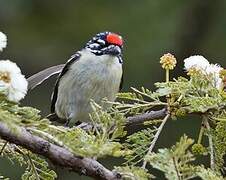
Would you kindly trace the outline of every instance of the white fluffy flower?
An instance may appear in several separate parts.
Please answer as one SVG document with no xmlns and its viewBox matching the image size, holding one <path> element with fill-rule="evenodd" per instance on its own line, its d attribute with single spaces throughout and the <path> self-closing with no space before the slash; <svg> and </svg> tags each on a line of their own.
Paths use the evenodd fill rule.
<svg viewBox="0 0 226 180">
<path fill-rule="evenodd" d="M 26 96 L 28 83 L 25 77 L 21 73 L 21 71 L 19 67 L 14 63 L 8 60 L 0 60 L 0 92 L 6 95 L 9 100 L 12 101 L 17 102 Z"/>
<path fill-rule="evenodd" d="M 212 75 L 214 80 L 213 84 L 215 84 L 213 85 L 219 89 L 220 88 L 221 88 L 222 83 L 223 83 L 221 78 L 220 77 L 220 71 L 223 69 L 220 65 L 216 64 L 211 64 L 206 68 L 205 72 L 209 75 Z"/>
<path fill-rule="evenodd" d="M 211 64 L 205 69 L 207 70 L 205 70 L 207 74 L 216 74 L 217 73 L 218 75 L 223 68 L 219 65 L 217 64 Z"/>
<path fill-rule="evenodd" d="M 188 71 L 192 68 L 197 68 L 195 69 L 201 70 L 201 72 L 207 75 L 209 75 L 213 77 L 213 86 L 214 86 L 219 89 L 221 88 L 222 84 L 222 79 L 220 77 L 220 72 L 223 68 L 219 65 L 215 64 L 210 64 L 208 60 L 202 56 L 198 55 L 194 55 L 196 56 L 190 56 L 190 57 L 185 59 L 184 62 L 185 69 Z"/>
<path fill-rule="evenodd" d="M 6 47 L 7 43 L 7 37 L 4 33 L 0 32 L 0 51 L 4 50 L 2 49 Z"/>
<path fill-rule="evenodd" d="M 187 71 L 191 68 L 196 68 L 202 70 L 204 70 L 210 65 L 208 60 L 207 59 L 200 55 L 194 55 L 196 56 L 191 56 L 188 58 L 184 59 L 184 64 L 185 68 Z"/>
</svg>

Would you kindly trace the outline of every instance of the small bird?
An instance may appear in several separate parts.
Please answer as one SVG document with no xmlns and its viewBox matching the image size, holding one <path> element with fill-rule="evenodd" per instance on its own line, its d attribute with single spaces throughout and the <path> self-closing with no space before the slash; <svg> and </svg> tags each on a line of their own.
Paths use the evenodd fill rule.
<svg viewBox="0 0 226 180">
<path fill-rule="evenodd" d="M 89 113 L 92 112 L 90 101 L 92 100 L 101 105 L 102 98 L 106 98 L 110 101 L 114 101 L 117 93 L 122 88 L 123 70 L 122 66 L 123 62 L 122 57 L 123 40 L 121 36 L 115 33 L 109 32 L 102 32 L 95 35 L 81 50 L 76 52 L 67 62 L 64 66 L 56 82 L 52 96 L 51 113 L 57 115 L 58 118 L 67 120 L 66 125 L 73 124 L 77 122 L 89 122 Z"/>
</svg>

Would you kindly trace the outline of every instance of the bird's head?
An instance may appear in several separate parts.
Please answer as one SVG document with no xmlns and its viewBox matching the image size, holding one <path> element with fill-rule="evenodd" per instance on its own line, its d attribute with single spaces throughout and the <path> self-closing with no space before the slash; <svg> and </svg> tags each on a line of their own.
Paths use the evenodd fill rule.
<svg viewBox="0 0 226 180">
<path fill-rule="evenodd" d="M 93 53 L 97 55 L 102 55 L 107 54 L 113 56 L 121 56 L 123 44 L 123 41 L 121 36 L 115 33 L 109 32 L 102 32 L 97 34 L 86 44 L 85 48 L 89 50 Z"/>
</svg>

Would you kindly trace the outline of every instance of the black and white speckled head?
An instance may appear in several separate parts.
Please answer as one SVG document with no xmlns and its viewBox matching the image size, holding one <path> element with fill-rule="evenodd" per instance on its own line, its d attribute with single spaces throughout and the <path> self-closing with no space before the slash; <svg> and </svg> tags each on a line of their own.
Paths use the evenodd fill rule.
<svg viewBox="0 0 226 180">
<path fill-rule="evenodd" d="M 123 45 L 123 41 L 121 36 L 117 34 L 110 32 L 102 32 L 97 34 L 86 44 L 85 48 L 89 50 L 96 55 L 102 55 L 106 54 L 114 56 L 121 56 L 121 53 Z"/>
</svg>

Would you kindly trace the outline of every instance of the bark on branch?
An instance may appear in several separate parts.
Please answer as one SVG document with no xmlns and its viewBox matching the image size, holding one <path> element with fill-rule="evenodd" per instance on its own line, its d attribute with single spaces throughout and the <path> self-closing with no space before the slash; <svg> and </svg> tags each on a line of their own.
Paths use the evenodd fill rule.
<svg viewBox="0 0 226 180">
<path fill-rule="evenodd" d="M 18 128 L 19 133 L 13 133 L 7 125 L 1 122 L 0 123 L 0 136 L 4 139 L 11 143 L 13 143 L 21 146 L 27 149 L 32 151 L 34 153 L 39 154 L 47 158 L 52 162 L 55 164 L 59 165 L 72 170 L 81 174 L 92 177 L 105 180 L 105 179 L 114 180 L 120 179 L 120 176 L 116 173 L 109 170 L 95 160 L 89 158 L 85 158 L 76 156 L 66 149 L 62 147 L 53 144 L 37 136 L 31 134 L 24 128 Z"/>
<path fill-rule="evenodd" d="M 101 164 L 97 161 L 93 159 L 80 157 L 73 154 L 66 149 L 57 145 L 51 143 L 46 140 L 39 137 L 31 134 L 26 129 L 22 127 L 18 127 L 18 132 L 16 133 L 11 131 L 7 124 L 0 122 L 0 134 L 1 138 L 9 142 L 14 144 L 19 145 L 33 152 L 34 153 L 39 154 L 45 157 L 55 164 L 79 173 L 80 174 L 92 177 L 96 179 L 111 180 L 116 180 L 121 179 L 121 175 L 116 172 L 110 170 L 106 168 Z M 127 123 L 128 125 L 145 122 L 144 121 L 163 117 L 166 115 L 166 111 L 167 110 L 163 109 L 159 111 L 152 111 L 145 114 L 127 118 Z"/>
<path fill-rule="evenodd" d="M 127 118 L 126 123 L 128 125 L 133 125 L 142 123 L 148 120 L 158 119 L 163 118 L 165 117 L 167 113 L 167 109 L 165 108 L 162 109 L 157 111 L 152 111 L 139 115 L 132 116 Z"/>
</svg>

